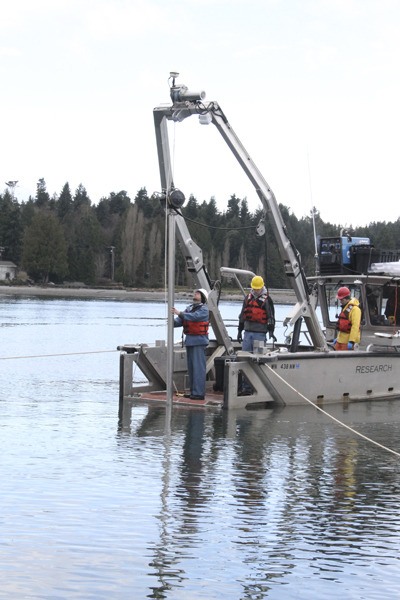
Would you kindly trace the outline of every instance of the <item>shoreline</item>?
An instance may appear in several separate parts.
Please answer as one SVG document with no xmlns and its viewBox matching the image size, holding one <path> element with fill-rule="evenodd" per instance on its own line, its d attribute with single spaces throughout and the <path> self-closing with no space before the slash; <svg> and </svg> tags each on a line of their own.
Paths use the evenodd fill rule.
<svg viewBox="0 0 400 600">
<path fill-rule="evenodd" d="M 10 286 L 0 285 L 0 296 L 34 297 L 61 298 L 92 299 L 106 299 L 136 301 L 148 301 L 161 302 L 166 300 L 167 296 L 165 290 L 143 289 L 123 289 L 76 287 L 36 286 Z M 271 289 L 270 292 L 271 297 L 276 304 L 296 304 L 295 291 L 283 289 L 275 290 Z M 243 301 L 243 296 L 239 293 L 221 293 L 221 301 Z M 191 292 L 186 292 L 178 291 L 175 295 L 176 301 L 187 301 L 190 303 L 192 296 Z"/>
</svg>

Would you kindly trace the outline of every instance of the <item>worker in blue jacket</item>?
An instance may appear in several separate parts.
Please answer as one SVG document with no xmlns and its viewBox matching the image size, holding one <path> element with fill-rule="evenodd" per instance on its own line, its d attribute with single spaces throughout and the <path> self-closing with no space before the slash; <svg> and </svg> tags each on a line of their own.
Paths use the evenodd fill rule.
<svg viewBox="0 0 400 600">
<path fill-rule="evenodd" d="M 209 310 L 207 305 L 208 293 L 205 289 L 196 289 L 193 294 L 193 303 L 188 306 L 184 311 L 180 311 L 176 308 L 172 308 L 172 313 L 176 316 L 174 320 L 174 327 L 179 327 L 183 326 L 183 331 L 185 335 L 185 342 L 190 391 L 185 397 L 196 399 L 203 400 L 205 396 L 206 374 L 206 351 L 209 341 L 208 335 L 209 321 Z"/>
</svg>

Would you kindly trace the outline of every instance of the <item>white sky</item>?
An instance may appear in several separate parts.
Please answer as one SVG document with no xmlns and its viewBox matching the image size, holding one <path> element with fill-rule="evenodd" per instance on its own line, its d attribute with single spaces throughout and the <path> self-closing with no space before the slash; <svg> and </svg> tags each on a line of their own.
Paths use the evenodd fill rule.
<svg viewBox="0 0 400 600">
<path fill-rule="evenodd" d="M 6 181 L 18 180 L 16 195 L 21 201 L 35 195 L 37 179 L 44 177 L 50 194 L 59 193 L 67 180 L 73 193 L 81 182 L 94 203 L 111 192 L 126 190 L 132 199 L 141 186 L 151 193 L 160 189 L 152 110 L 156 105 L 169 102 L 168 73 L 175 70 L 181 74 L 177 81 L 195 90 L 206 90 L 206 99 L 218 101 L 234 129 L 277 197 L 299 217 L 307 215 L 314 204 L 325 221 L 345 225 L 364 225 L 372 221 L 394 221 L 399 218 L 400 104 L 400 1 L 391 0 L 0 0 L 0 43 L 1 109 L 0 190 Z M 231 194 L 247 198 L 252 211 L 259 205 L 258 197 L 213 126 L 200 126 L 194 116 L 172 128 L 175 184 L 188 196 L 192 192 L 200 202 L 214 196 L 223 211 Z"/>
</svg>

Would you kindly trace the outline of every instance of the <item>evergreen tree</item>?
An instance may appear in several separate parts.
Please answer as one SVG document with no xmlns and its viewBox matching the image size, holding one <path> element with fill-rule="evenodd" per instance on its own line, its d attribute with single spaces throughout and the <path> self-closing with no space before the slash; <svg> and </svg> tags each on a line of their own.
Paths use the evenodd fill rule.
<svg viewBox="0 0 400 600">
<path fill-rule="evenodd" d="M 67 214 L 71 213 L 73 205 L 73 201 L 72 196 L 70 189 L 69 183 L 67 181 L 64 185 L 59 198 L 56 204 L 56 210 L 58 218 L 63 221 Z"/>
<path fill-rule="evenodd" d="M 128 209 L 131 204 L 131 201 L 126 191 L 121 191 L 117 193 L 112 192 L 108 198 L 103 197 L 95 208 L 95 212 L 98 220 L 103 228 L 114 231 L 120 222 L 122 216 Z"/>
<path fill-rule="evenodd" d="M 36 193 L 36 201 L 35 203 L 38 208 L 43 208 L 48 206 L 50 202 L 50 197 L 47 191 L 46 184 L 44 178 L 42 178 L 38 180 Z"/>
<path fill-rule="evenodd" d="M 161 207 L 160 200 L 154 197 L 149 198 L 146 188 L 141 188 L 137 193 L 134 202 L 142 212 L 145 218 L 150 218 L 161 212 Z"/>
<path fill-rule="evenodd" d="M 195 220 L 198 219 L 199 215 L 199 207 L 196 198 L 192 195 L 190 195 L 189 199 L 184 207 L 182 211 L 183 214 L 186 218 Z"/>
<path fill-rule="evenodd" d="M 30 225 L 26 228 L 23 239 L 22 258 L 22 266 L 35 281 L 48 282 L 50 277 L 52 277 L 59 281 L 64 277 L 67 272 L 67 257 L 65 240 L 62 228 L 55 216 L 51 213 L 37 212 L 34 216 Z"/>
<path fill-rule="evenodd" d="M 226 212 L 227 218 L 230 225 L 238 224 L 240 215 L 240 199 L 233 194 L 228 201 L 228 208 Z"/>
<path fill-rule="evenodd" d="M 128 197 L 127 192 L 123 190 L 117 193 L 112 192 L 110 195 L 110 214 L 116 214 L 120 216 L 127 210 L 131 203 L 129 196 Z"/>
<path fill-rule="evenodd" d="M 211 224 L 217 228 L 221 223 L 221 214 L 217 207 L 216 199 L 213 196 L 208 203 L 203 202 L 200 208 L 200 217 L 202 221 L 207 224 Z"/>
<path fill-rule="evenodd" d="M 95 208 L 95 212 L 98 220 L 101 226 L 105 228 L 109 225 L 110 211 L 110 203 L 109 198 L 104 197 L 100 199 L 100 200 Z"/>
<path fill-rule="evenodd" d="M 99 270 L 105 261 L 106 248 L 105 235 L 101 228 L 94 211 L 82 205 L 80 209 L 64 221 L 68 243 L 68 269 L 69 273 L 68 277 L 70 280 L 83 282 L 87 284 L 94 284 L 98 278 L 104 277 L 105 273 Z"/>
<path fill-rule="evenodd" d="M 251 219 L 251 216 L 248 208 L 248 204 L 247 199 L 243 199 L 240 204 L 239 215 L 240 220 L 241 222 L 241 226 L 246 226 L 250 223 Z"/>
<path fill-rule="evenodd" d="M 74 195 L 73 202 L 73 207 L 75 211 L 80 210 L 83 208 L 89 208 L 91 204 L 91 201 L 88 195 L 85 187 L 81 183 L 76 190 Z"/>
<path fill-rule="evenodd" d="M 21 218 L 21 213 L 20 206 L 16 200 L 7 189 L 2 197 L 0 194 L 0 245 L 2 249 L 1 256 L 3 260 L 11 260 L 18 264 L 21 252 L 22 236 L 23 232 Z"/>
<path fill-rule="evenodd" d="M 36 220 L 39 212 L 44 220 L 52 215 L 63 230 L 68 249 L 68 278 L 92 284 L 110 275 L 110 248 L 113 248 L 115 276 L 127 285 L 146 286 L 162 285 L 164 273 L 165 202 L 160 201 L 159 194 L 149 197 L 145 187 L 137 191 L 133 205 L 126 191 L 113 192 L 93 207 L 84 186 L 80 183 L 72 199 L 68 182 L 64 185 L 59 198 L 54 193 L 51 200 L 43 178 L 38 180 L 36 196 L 20 204 L 6 191 L 0 198 L 0 246 L 7 248 L 3 256 L 18 263 L 21 257 L 22 235 L 24 231 L 24 260 L 36 277 L 46 277 L 36 258 L 30 261 L 26 248 L 33 229 L 35 239 L 40 236 Z M 275 228 L 261 209 L 251 213 L 246 199 L 240 199 L 234 194 L 228 199 L 226 212 L 220 212 L 214 198 L 199 204 L 192 194 L 182 209 L 192 238 L 201 248 L 205 265 L 212 279 L 220 279 L 220 266 L 236 267 L 249 270 L 266 277 L 269 287 L 288 287 L 290 282 L 286 275 L 274 233 Z M 323 237 L 339 237 L 341 225 L 323 222 L 318 211 L 314 207 L 309 216 L 299 219 L 285 205 L 279 205 L 288 238 L 299 252 L 306 274 L 313 274 L 315 269 L 315 247 L 313 218 L 317 235 Z M 374 222 L 365 227 L 352 229 L 351 235 L 370 238 L 375 247 L 393 251 L 400 248 L 400 219 L 394 222 Z M 186 260 L 178 249 L 176 259 L 176 280 L 178 285 L 191 285 L 191 275 L 187 273 Z M 266 235 L 259 238 L 256 233 L 256 226 L 262 217 L 265 223 Z M 56 270 L 48 276 L 60 278 L 60 273 Z"/>
<path fill-rule="evenodd" d="M 21 221 L 22 227 L 24 231 L 30 224 L 36 211 L 35 207 L 35 203 L 34 199 L 30 196 L 27 202 L 21 202 Z"/>
</svg>

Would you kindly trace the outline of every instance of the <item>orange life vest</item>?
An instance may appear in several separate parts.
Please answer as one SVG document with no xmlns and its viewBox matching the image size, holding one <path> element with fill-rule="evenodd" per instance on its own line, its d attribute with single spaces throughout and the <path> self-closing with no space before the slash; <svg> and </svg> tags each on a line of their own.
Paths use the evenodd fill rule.
<svg viewBox="0 0 400 600">
<path fill-rule="evenodd" d="M 352 304 L 348 304 L 345 309 L 343 309 L 339 315 L 338 320 L 338 330 L 345 333 L 349 333 L 351 330 L 352 325 L 349 319 L 349 316 L 352 309 L 354 305 Z"/>
<path fill-rule="evenodd" d="M 183 331 L 185 335 L 208 335 L 209 323 L 208 321 L 193 321 L 183 320 Z"/>
<path fill-rule="evenodd" d="M 246 305 L 243 312 L 243 320 L 248 321 L 255 322 L 263 324 L 267 324 L 268 320 L 268 315 L 266 305 L 267 300 L 268 296 L 264 294 L 256 299 L 253 294 L 249 294 L 246 299 Z"/>
</svg>

